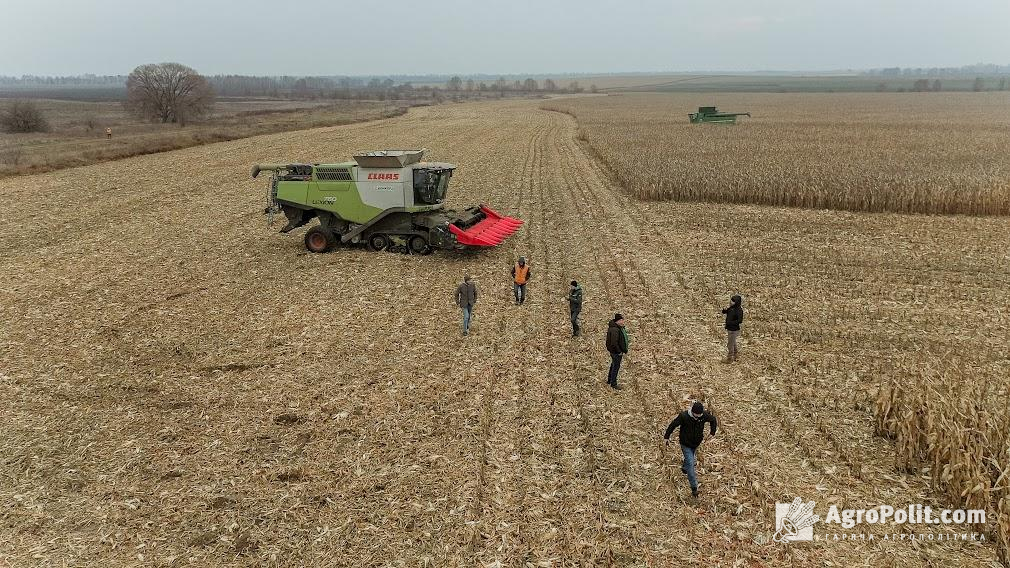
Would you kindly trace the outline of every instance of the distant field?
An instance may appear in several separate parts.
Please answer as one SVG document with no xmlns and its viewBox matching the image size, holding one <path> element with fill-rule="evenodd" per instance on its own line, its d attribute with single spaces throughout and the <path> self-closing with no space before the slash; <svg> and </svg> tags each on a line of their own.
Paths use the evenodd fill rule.
<svg viewBox="0 0 1010 568">
<path fill-rule="evenodd" d="M 226 99 L 218 102 L 212 116 L 205 121 L 185 126 L 145 122 L 128 114 L 119 101 L 36 100 L 51 126 L 49 133 L 18 134 L 0 133 L 0 176 L 48 171 L 136 155 L 145 154 L 267 133 L 343 124 L 403 114 L 410 103 L 403 101 L 301 101 L 258 99 Z M 105 133 L 107 126 L 113 129 L 113 139 L 107 139 Z M 0 108 L 6 102 L 0 98 Z"/>
<path fill-rule="evenodd" d="M 69 85 L 54 85 L 50 86 L 38 85 L 25 86 L 19 85 L 0 85 L 0 100 L 10 98 L 47 99 L 55 99 L 71 101 L 94 102 L 115 102 L 123 100 L 126 94 L 125 85 L 116 86 L 112 85 L 79 86 Z"/>
<path fill-rule="evenodd" d="M 559 84 L 567 85 L 571 80 L 576 80 L 585 88 L 595 84 L 600 91 L 620 92 L 625 91 L 662 92 L 763 92 L 780 93 L 825 92 L 892 92 L 913 91 L 916 80 L 927 79 L 932 89 L 935 80 L 939 80 L 941 91 L 972 91 L 975 83 L 975 76 L 954 77 L 937 77 L 915 76 L 891 77 L 851 74 L 847 75 L 736 75 L 693 73 L 679 74 L 635 75 L 613 75 L 561 78 Z M 1010 79 L 997 77 L 983 77 L 983 90 L 1000 90 L 1001 86 L 1006 89 Z"/>
<path fill-rule="evenodd" d="M 545 103 L 545 108 L 571 113 L 578 118 L 581 135 L 615 178 L 631 193 L 642 198 L 776 205 L 847 210 L 996 215 L 1010 214 L 1010 140 L 1005 133 L 1010 120 L 1010 92 L 1004 93 L 692 94 L 627 94 L 605 97 L 572 98 Z M 702 105 L 718 105 L 721 110 L 752 112 L 737 125 L 690 124 L 686 115 Z"/>
</svg>

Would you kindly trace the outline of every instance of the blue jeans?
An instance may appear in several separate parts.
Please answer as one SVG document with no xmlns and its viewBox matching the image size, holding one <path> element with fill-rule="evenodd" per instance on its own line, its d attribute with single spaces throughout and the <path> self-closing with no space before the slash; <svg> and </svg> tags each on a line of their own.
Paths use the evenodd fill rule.
<svg viewBox="0 0 1010 568">
<path fill-rule="evenodd" d="M 692 490 L 697 489 L 698 485 L 696 474 L 696 449 L 693 449 L 681 444 L 681 448 L 683 453 L 684 459 L 682 470 L 687 476 Z"/>
<path fill-rule="evenodd" d="M 615 387 L 617 386 L 617 378 L 623 357 L 623 353 L 610 353 L 612 360 L 608 375 L 608 384 Z"/>
<path fill-rule="evenodd" d="M 463 315 L 463 332 L 468 334 L 472 312 L 472 308 L 471 304 L 466 306 L 462 307 Z"/>
<path fill-rule="evenodd" d="M 516 302 L 521 304 L 525 301 L 525 296 L 526 284 L 522 284 L 514 283 L 514 291 Z"/>
</svg>

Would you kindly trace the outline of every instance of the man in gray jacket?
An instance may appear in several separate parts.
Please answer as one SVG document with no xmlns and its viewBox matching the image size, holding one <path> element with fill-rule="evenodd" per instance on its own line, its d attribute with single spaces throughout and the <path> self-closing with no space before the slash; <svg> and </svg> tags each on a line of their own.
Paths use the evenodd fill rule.
<svg viewBox="0 0 1010 568">
<path fill-rule="evenodd" d="M 455 299 L 457 304 L 463 312 L 463 336 L 468 335 L 473 307 L 476 303 L 478 295 L 476 283 L 472 281 L 470 275 L 466 275 L 463 282 L 457 287 Z"/>
</svg>

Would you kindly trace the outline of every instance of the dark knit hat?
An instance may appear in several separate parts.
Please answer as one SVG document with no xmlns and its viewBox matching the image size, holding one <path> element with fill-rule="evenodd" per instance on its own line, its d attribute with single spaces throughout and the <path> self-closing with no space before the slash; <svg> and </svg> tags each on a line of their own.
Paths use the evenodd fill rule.
<svg viewBox="0 0 1010 568">
<path fill-rule="evenodd" d="M 699 415 L 704 413 L 705 409 L 703 403 L 699 402 L 694 402 L 691 408 L 692 414 Z"/>
<path fill-rule="evenodd" d="M 573 280 L 572 282 L 571 280 L 571 286 L 576 286 L 578 285 L 577 281 Z"/>
<path fill-rule="evenodd" d="M 618 313 L 616 313 L 613 321 L 618 321 L 624 319 L 624 317 L 622 314 Z"/>
</svg>

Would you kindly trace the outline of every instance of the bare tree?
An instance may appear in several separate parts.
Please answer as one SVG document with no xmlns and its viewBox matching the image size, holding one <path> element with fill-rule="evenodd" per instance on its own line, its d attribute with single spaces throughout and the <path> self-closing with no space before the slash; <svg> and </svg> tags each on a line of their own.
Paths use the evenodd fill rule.
<svg viewBox="0 0 1010 568">
<path fill-rule="evenodd" d="M 523 84 L 523 89 L 528 92 L 534 92 L 538 90 L 538 83 L 535 79 L 531 78 L 527 78 Z"/>
<path fill-rule="evenodd" d="M 450 91 L 455 91 L 457 92 L 461 90 L 463 84 L 462 79 L 458 76 L 454 76 L 450 78 L 446 85 L 446 89 Z"/>
<path fill-rule="evenodd" d="M 0 114 L 0 124 L 6 132 L 15 133 L 48 132 L 50 127 L 42 112 L 33 101 L 14 99 Z"/>
<path fill-rule="evenodd" d="M 214 100 L 214 92 L 207 80 L 191 68 L 177 63 L 143 64 L 132 71 L 127 80 L 127 108 L 139 116 L 153 121 L 184 124 L 188 121 L 198 119 L 206 115 L 211 110 Z"/>
</svg>

